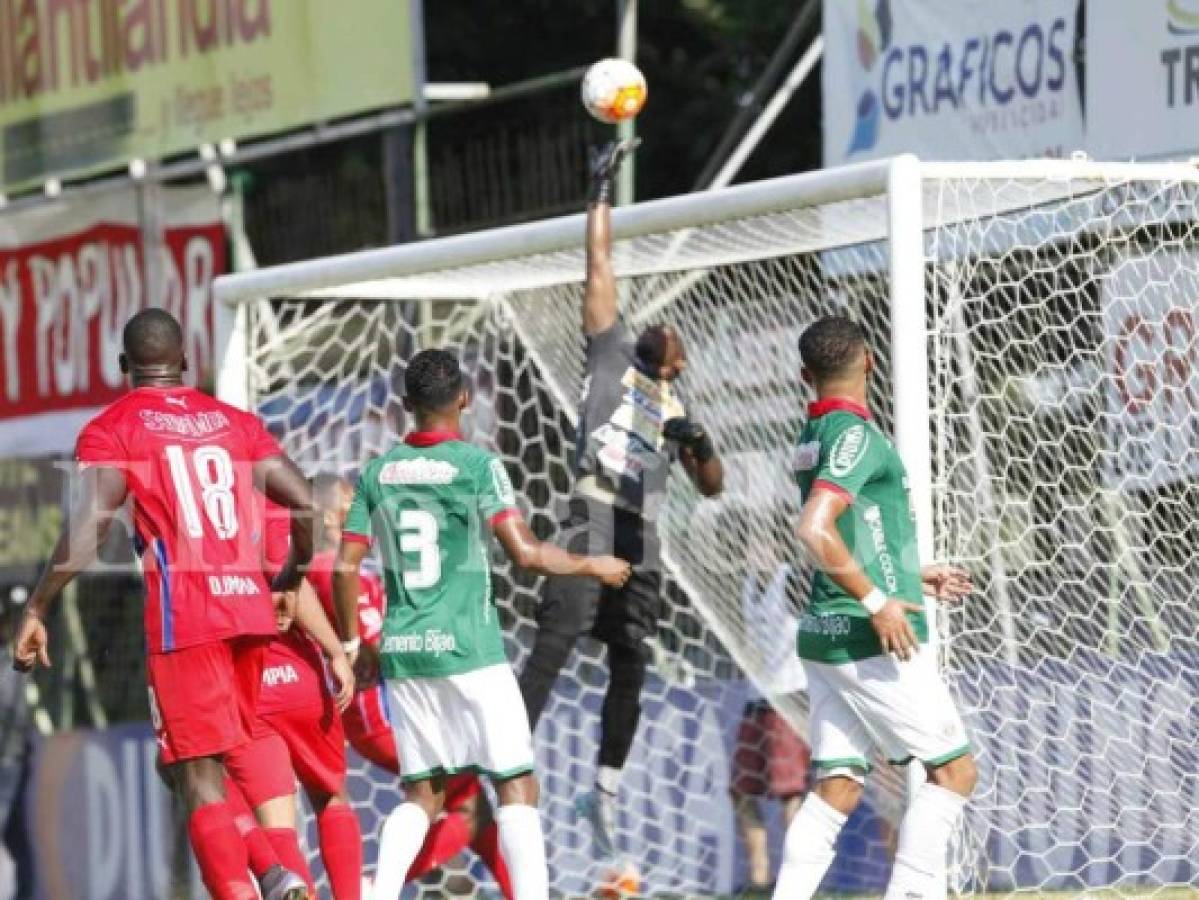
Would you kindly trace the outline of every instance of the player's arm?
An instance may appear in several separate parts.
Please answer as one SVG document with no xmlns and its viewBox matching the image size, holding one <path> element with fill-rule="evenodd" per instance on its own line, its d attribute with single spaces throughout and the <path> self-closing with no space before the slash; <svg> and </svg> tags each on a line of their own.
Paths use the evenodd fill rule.
<svg viewBox="0 0 1199 900">
<path fill-rule="evenodd" d="M 290 510 L 290 545 L 288 559 L 275 577 L 272 586 L 275 591 L 292 591 L 298 588 L 305 570 L 313 555 L 313 524 L 315 512 L 311 485 L 292 461 L 283 453 L 260 460 L 254 464 L 254 476 L 257 485 L 271 501 Z"/>
<path fill-rule="evenodd" d="M 348 659 L 336 631 L 327 618 L 314 589 L 308 581 L 302 581 L 296 601 L 295 622 L 317 642 L 329 662 L 329 669 L 339 687 L 335 699 L 339 712 L 347 708 L 353 697 L 354 679 Z"/>
<path fill-rule="evenodd" d="M 17 629 L 13 647 L 14 667 L 21 671 L 30 671 L 38 665 L 50 667 L 47 632 L 43 623 L 62 590 L 96 558 L 113 519 L 124 503 L 128 492 L 124 470 L 111 466 L 96 465 L 84 468 L 80 474 L 80 490 L 48 563 L 27 603 L 24 615 Z"/>
<path fill-rule="evenodd" d="M 816 566 L 851 596 L 859 600 L 871 613 L 871 621 L 885 652 L 893 652 L 902 659 L 909 659 L 919 645 L 904 612 L 923 610 L 921 605 L 887 597 L 872 582 L 852 555 L 837 529 L 836 522 L 849 507 L 851 499 L 842 491 L 816 485 L 802 508 L 797 536 Z"/>
<path fill-rule="evenodd" d="M 596 579 L 608 586 L 621 587 L 631 575 L 631 566 L 627 561 L 611 556 L 583 556 L 571 553 L 551 543 L 538 540 L 520 514 L 503 516 L 493 521 L 493 531 L 508 557 L 518 568 L 546 575 L 576 575 Z"/>
<path fill-rule="evenodd" d="M 359 685 L 364 687 L 377 682 L 379 671 L 378 653 L 370 643 L 361 641 L 357 609 L 361 588 L 360 567 L 369 549 L 369 540 L 363 540 L 359 534 L 344 532 L 332 576 L 334 606 L 337 620 L 336 625 Z"/>
<path fill-rule="evenodd" d="M 611 259 L 611 198 L 614 180 L 623 160 L 636 146 L 638 141 L 611 142 L 595 153 L 592 160 L 592 178 L 588 206 L 585 243 L 586 255 L 586 277 L 583 310 L 583 326 L 585 334 L 589 336 L 601 333 L 613 327 L 618 318 L 618 301 L 615 277 Z"/>
</svg>

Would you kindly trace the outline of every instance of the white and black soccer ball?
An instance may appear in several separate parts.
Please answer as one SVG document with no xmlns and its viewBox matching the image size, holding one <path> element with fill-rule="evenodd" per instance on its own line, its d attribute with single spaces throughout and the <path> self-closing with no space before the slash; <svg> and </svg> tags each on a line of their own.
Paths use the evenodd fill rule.
<svg viewBox="0 0 1199 900">
<path fill-rule="evenodd" d="M 640 70 L 631 62 L 617 58 L 607 58 L 593 64 L 586 73 L 582 82 L 581 95 L 584 106 L 593 117 L 606 124 L 614 124 L 634 118 L 644 106 L 648 95 L 647 81 Z"/>
</svg>

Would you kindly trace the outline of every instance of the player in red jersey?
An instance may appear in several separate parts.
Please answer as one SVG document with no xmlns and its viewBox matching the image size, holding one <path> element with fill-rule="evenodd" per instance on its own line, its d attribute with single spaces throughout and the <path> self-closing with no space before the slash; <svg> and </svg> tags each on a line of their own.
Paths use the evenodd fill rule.
<svg viewBox="0 0 1199 900">
<path fill-rule="evenodd" d="M 259 716 L 249 745 L 231 756 L 229 766 L 255 810 L 273 850 L 288 868 L 301 873 L 316 892 L 297 838 L 294 787 L 296 778 L 304 788 L 316 816 L 321 853 L 335 900 L 361 900 L 362 840 L 359 824 L 345 789 L 346 763 L 344 734 L 339 713 L 350 703 L 352 691 L 334 697 L 326 677 L 322 649 L 334 645 L 340 652 L 340 642 L 310 585 L 304 582 L 298 593 L 294 627 L 290 616 L 280 616 L 279 634 L 268 647 L 257 711 Z M 268 508 L 264 561 L 269 572 L 279 568 L 287 559 L 289 534 L 287 518 Z"/>
<path fill-rule="evenodd" d="M 447 779 L 445 813 L 432 827 L 408 874 L 409 882 L 439 868 L 469 846 L 483 860 L 508 900 L 513 896 L 507 869 L 499 850 L 498 829 L 488 809 L 479 778 L 471 772 Z M 343 526 L 354 494 L 350 482 L 326 473 L 314 478 L 315 524 L 315 551 L 307 577 L 330 620 L 335 618 L 332 577 Z M 380 684 L 360 688 L 341 717 L 347 739 L 360 755 L 398 777 L 399 763 L 394 734 L 390 723 Z M 362 593 L 358 601 L 358 632 L 361 640 L 377 645 L 381 637 L 385 604 L 384 588 L 378 577 L 364 573 L 361 578 Z"/>
<path fill-rule="evenodd" d="M 132 317 L 124 328 L 121 367 L 130 377 L 133 390 L 98 414 L 79 434 L 76 453 L 82 470 L 77 504 L 30 599 L 14 640 L 14 664 L 25 671 L 50 663 L 44 619 L 61 590 L 92 561 L 112 519 L 130 496 L 146 584 L 145 621 L 150 707 L 161 756 L 189 811 L 188 834 L 206 885 L 215 900 L 255 900 L 257 893 L 247 870 L 247 851 L 225 799 L 224 759 L 247 741 L 254 719 L 266 646 L 276 627 L 272 591 L 295 591 L 312 552 L 311 487 L 256 417 L 183 385 L 183 334 L 177 321 L 160 309 L 146 309 Z M 291 512 L 291 541 L 288 559 L 272 585 L 267 583 L 261 566 L 262 505 L 256 489 Z M 346 660 L 342 653 L 335 670 L 345 672 Z"/>
</svg>

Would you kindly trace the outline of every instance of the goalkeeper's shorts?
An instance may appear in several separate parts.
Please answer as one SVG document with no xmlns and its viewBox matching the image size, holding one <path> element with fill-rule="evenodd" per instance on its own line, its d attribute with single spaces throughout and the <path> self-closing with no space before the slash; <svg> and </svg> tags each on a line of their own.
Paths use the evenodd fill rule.
<svg viewBox="0 0 1199 900">
<path fill-rule="evenodd" d="M 590 555 L 611 554 L 632 563 L 633 573 L 622 588 L 606 588 L 593 579 L 575 576 L 548 577 L 537 613 L 538 628 L 572 638 L 588 634 L 601 641 L 644 651 L 646 638 L 655 635 L 662 608 L 659 545 L 654 523 L 646 521 L 638 514 L 603 504 L 589 498 L 576 496 L 571 499 L 569 514 L 561 524 L 561 534 L 557 542 L 574 553 Z"/>
<path fill-rule="evenodd" d="M 837 665 L 803 660 L 810 700 L 810 740 L 813 766 L 823 772 L 851 770 L 868 771 L 878 755 L 897 765 L 916 759 L 935 767 L 970 752 L 966 731 L 955 704 L 938 669 L 934 652 L 924 645 L 910 661 L 902 662 L 891 656 L 877 656 Z"/>
</svg>

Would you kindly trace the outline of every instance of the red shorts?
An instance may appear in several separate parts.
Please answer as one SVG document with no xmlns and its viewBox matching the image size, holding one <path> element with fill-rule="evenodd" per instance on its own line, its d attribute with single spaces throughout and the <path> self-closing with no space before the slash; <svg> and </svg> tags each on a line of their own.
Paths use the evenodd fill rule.
<svg viewBox="0 0 1199 900">
<path fill-rule="evenodd" d="M 147 675 L 151 715 L 163 764 L 169 765 L 183 760 L 223 756 L 249 741 L 256 718 L 255 712 L 269 638 L 254 636 L 208 643 L 147 657 Z"/>
<path fill-rule="evenodd" d="M 789 798 L 803 794 L 807 789 L 811 750 L 777 711 L 765 704 L 750 704 L 747 708 L 739 728 L 734 758 L 733 790 L 743 795 L 759 797 Z"/>
<path fill-rule="evenodd" d="M 242 790 L 250 804 L 255 807 L 271 799 L 293 793 L 296 779 L 310 794 L 338 794 L 344 786 L 346 772 L 345 739 L 337 712 L 318 708 L 300 708 L 259 716 L 250 743 L 227 757 L 226 766 L 230 775 Z"/>
<path fill-rule="evenodd" d="M 351 746 L 364 758 L 397 776 L 400 774 L 399 763 L 394 734 L 390 731 L 379 731 L 369 735 L 359 735 L 351 738 Z M 450 810 L 458 809 L 476 798 L 482 790 L 481 782 L 476 774 L 468 772 L 449 777 L 446 782 L 445 809 Z"/>
</svg>

